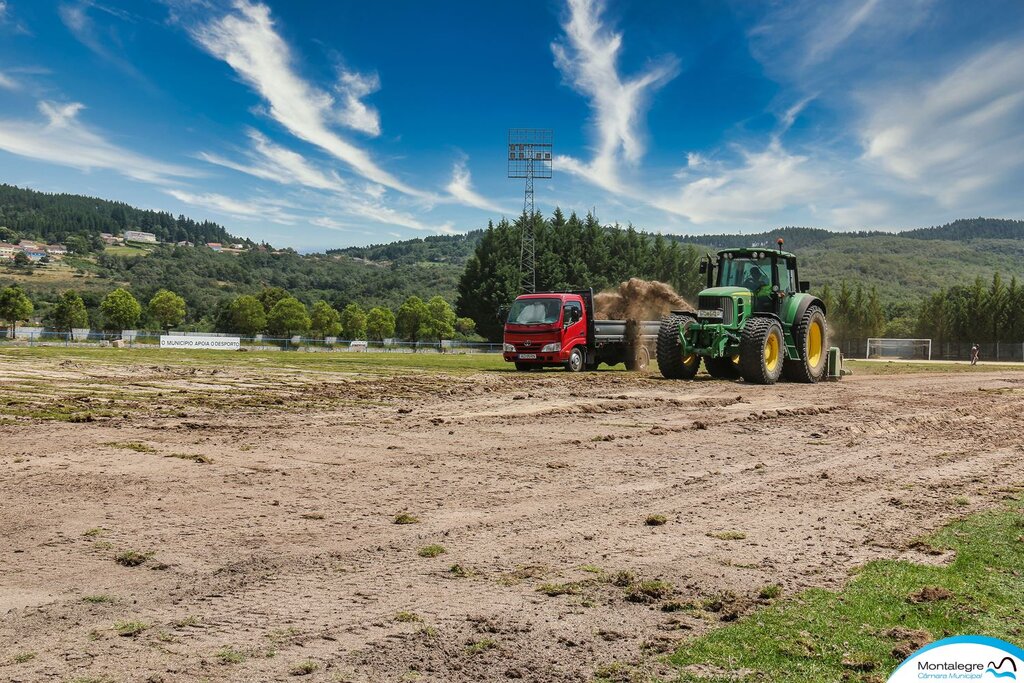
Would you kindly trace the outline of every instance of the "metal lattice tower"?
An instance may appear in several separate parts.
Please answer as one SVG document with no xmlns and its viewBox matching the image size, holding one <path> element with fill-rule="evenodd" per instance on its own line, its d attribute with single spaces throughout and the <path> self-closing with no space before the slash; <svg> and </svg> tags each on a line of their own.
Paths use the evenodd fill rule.
<svg viewBox="0 0 1024 683">
<path fill-rule="evenodd" d="M 521 289 L 529 294 L 536 291 L 535 230 L 536 217 L 534 195 L 534 178 L 547 179 L 552 178 L 552 147 L 553 137 L 551 129 L 509 129 L 508 134 L 508 178 L 525 178 L 524 209 L 521 243 L 520 274 Z"/>
</svg>

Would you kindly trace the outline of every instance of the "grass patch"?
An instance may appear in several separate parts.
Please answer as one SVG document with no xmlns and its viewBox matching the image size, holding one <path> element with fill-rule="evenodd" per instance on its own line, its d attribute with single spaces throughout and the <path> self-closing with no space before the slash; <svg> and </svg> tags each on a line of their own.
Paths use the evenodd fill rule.
<svg viewBox="0 0 1024 683">
<path fill-rule="evenodd" d="M 396 515 L 392 522 L 395 524 L 401 525 L 410 524 L 415 524 L 419 522 L 418 518 L 410 514 L 406 513 L 401 513 Z"/>
<path fill-rule="evenodd" d="M 102 445 L 114 448 L 134 451 L 141 453 L 155 453 L 156 449 L 146 444 L 139 442 L 107 442 Z"/>
<path fill-rule="evenodd" d="M 782 594 L 782 587 L 777 584 L 770 584 L 772 585 L 767 585 L 761 588 L 758 594 L 759 599 L 770 600 L 777 599 Z"/>
<path fill-rule="evenodd" d="M 85 602 L 93 604 L 107 604 L 115 602 L 115 597 L 103 594 L 99 594 L 97 595 L 88 595 L 81 598 Z"/>
<path fill-rule="evenodd" d="M 663 525 L 667 523 L 667 519 L 664 515 L 658 514 L 651 514 L 646 517 L 645 521 L 645 525 L 650 526 L 659 526 Z"/>
<path fill-rule="evenodd" d="M 115 561 L 122 566 L 131 567 L 139 566 L 152 557 L 152 553 L 140 553 L 132 550 L 128 550 L 117 554 L 115 557 Z"/>
<path fill-rule="evenodd" d="M 811 682 L 848 679 L 852 671 L 892 672 L 900 661 L 923 644 L 946 635 L 972 633 L 1019 642 L 1024 602 L 1024 548 L 1022 504 L 1017 501 L 1002 509 L 970 516 L 950 525 L 926 540 L 932 547 L 955 550 L 956 558 L 949 566 L 920 565 L 904 561 L 886 560 L 869 562 L 841 592 L 813 589 L 768 607 L 685 645 L 673 655 L 670 662 L 681 668 L 696 665 L 718 670 L 721 681 L 743 675 L 761 681 Z M 700 681 L 684 670 L 679 681 Z"/>
<path fill-rule="evenodd" d="M 546 583 L 537 588 L 537 591 L 545 594 L 550 597 L 555 597 L 563 595 L 576 595 L 582 592 L 582 586 L 576 582 L 570 582 L 566 583 Z"/>
<path fill-rule="evenodd" d="M 660 580 L 646 580 L 638 583 L 633 586 L 627 591 L 626 598 L 629 602 L 647 603 L 656 602 L 670 597 L 674 592 L 674 587 L 671 583 Z"/>
<path fill-rule="evenodd" d="M 136 620 L 124 621 L 115 622 L 114 629 L 120 637 L 134 637 L 149 629 L 150 625 L 145 622 Z"/>
<path fill-rule="evenodd" d="M 25 652 L 13 656 L 10 661 L 15 664 L 19 664 L 26 663 L 34 659 L 38 654 L 34 652 Z"/>
<path fill-rule="evenodd" d="M 104 529 L 99 527 L 89 529 L 83 533 L 83 536 L 90 538 L 95 538 L 100 536 L 104 533 Z"/>
<path fill-rule="evenodd" d="M 293 676 L 304 676 L 314 674 L 319 668 L 318 663 L 312 660 L 305 660 L 305 661 L 298 663 L 289 670 L 289 674 Z"/>
<path fill-rule="evenodd" d="M 408 623 L 421 622 L 422 618 L 418 615 L 412 612 L 405 611 L 401 611 L 395 614 L 395 621 L 403 623 Z"/>
<path fill-rule="evenodd" d="M 436 544 L 432 544 L 419 549 L 417 553 L 420 556 L 426 558 L 433 558 L 445 553 L 446 551 L 444 547 Z"/>
<path fill-rule="evenodd" d="M 928 373 L 983 372 L 1015 370 L 1019 371 L 1024 370 L 1024 364 L 1014 363 L 980 362 L 977 366 L 972 366 L 967 362 L 930 362 L 884 361 L 872 361 L 852 359 L 844 359 L 844 368 L 853 370 L 856 375 L 895 375 Z"/>
<path fill-rule="evenodd" d="M 230 646 L 226 646 L 215 653 L 215 657 L 223 664 L 235 664 L 243 662 L 245 659 L 245 654 L 237 650 Z"/>
<path fill-rule="evenodd" d="M 189 616 L 171 623 L 176 628 L 182 628 L 197 627 L 201 626 L 202 620 L 199 616 L 193 615 Z"/>
<path fill-rule="evenodd" d="M 474 576 L 478 573 L 474 569 L 458 564 L 453 564 L 449 569 L 449 573 L 458 578 L 469 578 Z"/>
<path fill-rule="evenodd" d="M 721 540 L 742 540 L 747 538 L 746 533 L 734 530 L 725 530 L 727 531 L 709 532 L 708 531 L 707 536 Z"/>
<path fill-rule="evenodd" d="M 476 655 L 497 647 L 497 644 L 493 639 L 485 638 L 480 640 L 469 643 L 466 648 L 466 653 L 470 655 Z"/>
</svg>

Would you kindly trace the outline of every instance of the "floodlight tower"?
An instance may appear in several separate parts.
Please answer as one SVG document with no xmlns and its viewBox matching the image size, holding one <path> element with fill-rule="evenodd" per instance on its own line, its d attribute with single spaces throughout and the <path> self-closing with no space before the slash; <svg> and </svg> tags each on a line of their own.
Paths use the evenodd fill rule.
<svg viewBox="0 0 1024 683">
<path fill-rule="evenodd" d="M 534 179 L 550 179 L 552 175 L 552 154 L 553 134 L 551 129 L 534 129 L 518 128 L 508 130 L 508 178 L 525 178 L 524 215 L 521 243 L 520 277 L 522 290 L 527 293 L 535 293 L 536 287 L 534 223 L 535 219 L 534 186 Z"/>
</svg>

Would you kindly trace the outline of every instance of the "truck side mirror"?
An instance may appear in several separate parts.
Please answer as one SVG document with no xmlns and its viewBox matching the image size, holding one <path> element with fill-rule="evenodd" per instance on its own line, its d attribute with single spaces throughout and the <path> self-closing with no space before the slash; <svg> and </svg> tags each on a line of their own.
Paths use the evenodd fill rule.
<svg viewBox="0 0 1024 683">
<path fill-rule="evenodd" d="M 804 293 L 809 292 L 810 288 L 810 281 L 799 281 L 799 292 Z"/>
<path fill-rule="evenodd" d="M 703 275 L 707 273 L 708 263 L 706 259 L 702 259 L 699 264 L 699 274 Z"/>
</svg>

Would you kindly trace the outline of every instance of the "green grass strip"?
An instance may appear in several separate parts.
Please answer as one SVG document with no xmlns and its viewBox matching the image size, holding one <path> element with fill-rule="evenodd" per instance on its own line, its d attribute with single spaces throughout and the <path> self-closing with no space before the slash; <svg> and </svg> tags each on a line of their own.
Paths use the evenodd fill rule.
<svg viewBox="0 0 1024 683">
<path fill-rule="evenodd" d="M 884 680 L 901 661 L 892 653 L 902 639 L 893 636 L 892 629 L 923 629 L 935 640 L 952 635 L 975 634 L 1000 638 L 1019 645 L 1024 641 L 1024 519 L 1020 500 L 996 511 L 977 514 L 947 526 L 926 541 L 935 548 L 955 549 L 956 559 L 947 567 L 886 560 L 869 562 L 841 592 L 811 589 L 688 643 L 669 658 L 670 662 L 681 669 L 678 681 L 774 681 L 799 682 Z M 945 599 L 916 602 L 909 597 L 927 587 L 943 588 L 952 595 Z M 694 664 L 701 668 L 684 670 Z"/>
</svg>

